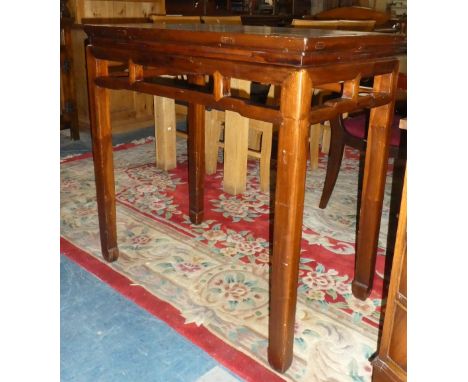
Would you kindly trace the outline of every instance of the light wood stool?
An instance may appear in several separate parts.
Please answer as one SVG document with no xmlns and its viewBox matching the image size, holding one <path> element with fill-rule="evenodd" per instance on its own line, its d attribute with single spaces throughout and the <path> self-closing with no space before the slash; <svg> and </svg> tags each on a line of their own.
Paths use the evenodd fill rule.
<svg viewBox="0 0 468 382">
<path fill-rule="evenodd" d="M 250 119 L 242 116 L 238 113 L 230 111 L 222 112 L 212 110 L 206 115 L 205 132 L 205 140 L 206 144 L 205 153 L 206 157 L 205 162 L 206 173 L 211 174 L 215 172 L 216 168 L 219 148 L 224 149 L 224 178 L 223 187 L 224 191 L 233 195 L 245 192 L 247 176 L 247 161 L 249 156 L 260 160 L 260 190 L 268 193 L 270 184 L 270 168 L 273 127 L 271 123 Z M 231 89 L 238 89 L 243 96 L 250 95 L 250 81 L 231 79 Z M 224 142 L 220 142 L 221 128 L 224 114 Z M 270 87 L 269 98 L 273 97 L 274 88 Z"/>
</svg>

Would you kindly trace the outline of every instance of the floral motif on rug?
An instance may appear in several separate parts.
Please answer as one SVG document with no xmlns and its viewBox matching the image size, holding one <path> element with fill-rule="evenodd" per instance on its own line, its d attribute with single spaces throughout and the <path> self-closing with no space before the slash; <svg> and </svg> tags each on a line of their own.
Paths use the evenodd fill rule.
<svg viewBox="0 0 468 382">
<path fill-rule="evenodd" d="M 271 223 L 271 195 L 260 192 L 258 164 L 249 161 L 246 193 L 232 197 L 222 191 L 222 167 L 221 163 L 216 174 L 205 177 L 205 221 L 199 225 L 191 224 L 188 215 L 187 158 L 184 140 L 178 142 L 178 167 L 168 172 L 157 169 L 154 164 L 154 144 L 146 142 L 114 153 L 116 187 L 118 240 L 121 255 L 118 261 L 108 265 L 143 286 L 157 297 L 168 302 L 180 311 L 186 322 L 204 326 L 222 340 L 267 366 L 268 303 Z M 347 149 L 336 187 L 327 208 L 323 210 L 318 208 L 325 172 L 326 158 L 320 158 L 319 168 L 307 174 L 293 364 L 283 378 L 296 381 L 370 381 L 371 367 L 368 359 L 376 349 L 377 333 L 381 308 L 382 279 L 388 215 L 389 184 L 386 191 L 374 289 L 366 301 L 357 300 L 352 295 L 350 285 L 353 275 L 358 159 L 356 152 Z M 92 158 L 67 161 L 61 165 L 61 235 L 96 258 L 101 259 Z"/>
</svg>

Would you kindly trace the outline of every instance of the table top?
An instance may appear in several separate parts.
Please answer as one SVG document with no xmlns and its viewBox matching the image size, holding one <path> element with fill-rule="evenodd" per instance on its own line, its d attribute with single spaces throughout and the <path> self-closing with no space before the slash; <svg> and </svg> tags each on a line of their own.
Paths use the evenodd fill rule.
<svg viewBox="0 0 468 382">
<path fill-rule="evenodd" d="M 257 26 L 228 25 L 144 23 L 146 24 L 114 24 L 84 25 L 84 30 L 88 35 L 92 44 L 111 45 L 132 49 L 143 48 L 150 50 L 161 51 L 161 46 L 170 44 L 175 45 L 182 49 L 191 47 L 189 54 L 205 56 L 208 51 L 221 51 L 226 59 L 239 59 L 252 62 L 264 62 L 292 66 L 313 66 L 332 62 L 395 56 L 406 52 L 406 40 L 404 36 L 369 32 Z"/>
</svg>

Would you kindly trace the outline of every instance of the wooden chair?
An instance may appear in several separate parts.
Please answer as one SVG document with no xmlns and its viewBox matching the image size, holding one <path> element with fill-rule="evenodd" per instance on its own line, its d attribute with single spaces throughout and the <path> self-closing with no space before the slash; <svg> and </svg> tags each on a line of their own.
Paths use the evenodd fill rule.
<svg viewBox="0 0 468 382">
<path fill-rule="evenodd" d="M 359 150 L 361 156 L 360 167 L 363 164 L 367 142 L 367 134 L 369 111 L 362 113 L 349 117 L 346 115 L 341 115 L 330 121 L 331 128 L 330 143 L 326 176 L 319 207 L 325 209 L 335 186 L 340 169 L 345 146 L 349 146 Z M 400 169 L 402 163 L 406 165 L 406 130 L 401 130 L 400 123 L 401 118 L 395 114 L 391 134 L 389 156 L 395 158 L 395 163 Z M 400 114 L 406 115 L 406 74 L 400 73 L 398 77 L 395 105 L 395 110 L 398 110 Z M 360 87 L 360 92 L 370 91 L 372 88 Z M 401 176 L 401 171 L 396 170 L 397 177 Z M 401 195 L 401 190 L 394 193 Z M 395 178 L 395 170 L 394 173 L 394 183 L 396 183 Z M 360 176 L 362 175 L 362 171 L 360 171 Z M 361 176 L 359 180 L 361 182 Z"/>
<path fill-rule="evenodd" d="M 242 25 L 242 23 L 241 16 L 202 16 L 201 18 L 203 23 L 206 24 L 225 24 L 238 25 Z"/>
<path fill-rule="evenodd" d="M 330 121 L 331 127 L 331 141 L 325 181 L 319 206 L 321 209 L 326 208 L 336 183 L 341 165 L 345 146 L 349 146 L 359 150 L 361 155 L 361 165 L 363 161 L 367 144 L 367 115 L 363 113 L 345 118 L 340 116 Z M 398 166 L 402 161 L 406 163 L 406 132 L 401 132 L 399 126 L 400 118 L 395 116 L 391 134 L 389 156 L 394 158 L 399 161 Z"/>
<path fill-rule="evenodd" d="M 196 23 L 197 24 L 201 23 L 201 19 L 200 16 L 188 16 L 170 15 L 166 15 L 150 14 L 149 17 L 154 23 L 162 23 L 185 24 L 192 24 Z"/>
<path fill-rule="evenodd" d="M 375 20 L 313 20 L 297 19 L 293 19 L 291 26 L 296 27 L 302 28 L 323 29 L 343 30 L 358 31 L 373 31 L 375 26 Z"/>
</svg>

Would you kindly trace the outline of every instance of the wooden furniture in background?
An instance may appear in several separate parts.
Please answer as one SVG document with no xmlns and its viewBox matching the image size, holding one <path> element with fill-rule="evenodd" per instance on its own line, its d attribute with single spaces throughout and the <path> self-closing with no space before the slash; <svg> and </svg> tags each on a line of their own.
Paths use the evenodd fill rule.
<svg viewBox="0 0 468 382">
<path fill-rule="evenodd" d="M 216 161 L 218 157 L 218 147 L 224 149 L 224 167 L 223 190 L 227 193 L 234 195 L 245 192 L 247 181 L 247 161 L 248 157 L 259 159 L 260 179 L 260 189 L 264 192 L 270 192 L 270 166 L 273 135 L 273 124 L 257 119 L 249 119 L 236 112 L 228 110 L 216 114 L 217 118 L 224 118 L 224 140 L 220 142 L 221 125 L 217 123 L 206 123 L 207 135 L 212 140 L 206 140 L 206 145 L 211 147 L 207 151 L 207 174 L 213 173 L 216 169 Z M 231 91 L 237 90 L 246 100 L 250 99 L 251 82 L 232 78 L 230 84 Z M 269 98 L 270 103 L 274 103 L 274 87 L 270 87 Z"/>
<path fill-rule="evenodd" d="M 245 192 L 247 179 L 247 160 L 249 156 L 260 160 L 260 190 L 268 193 L 270 189 L 270 167 L 273 127 L 271 123 L 246 118 L 237 113 L 230 111 L 224 113 L 224 141 L 219 141 L 221 125 L 215 121 L 208 124 L 208 129 L 215 129 L 206 134 L 214 140 L 205 142 L 211 147 L 218 146 L 224 150 L 224 167 L 223 190 L 227 193 L 234 195 Z M 241 16 L 201 16 L 203 24 L 242 25 Z M 251 82 L 232 79 L 230 85 L 231 89 L 236 89 L 249 96 L 251 87 Z M 218 156 L 218 149 L 207 151 L 207 174 L 213 173 Z M 218 111 L 217 118 L 221 116 Z"/>
<path fill-rule="evenodd" d="M 116 261 L 119 255 L 116 225 L 115 191 L 111 137 L 112 131 L 109 115 L 109 89 L 124 89 L 188 101 L 188 133 L 189 217 L 193 224 L 202 224 L 204 217 L 205 130 L 205 107 L 236 112 L 245 117 L 279 124 L 272 260 L 268 359 L 273 368 L 281 372 L 288 369 L 292 361 L 298 275 L 299 267 L 309 130 L 310 125 L 359 108 L 372 108 L 365 168 L 356 260 L 368 273 L 353 281 L 353 295 L 364 300 L 370 293 L 374 271 L 367 265 L 375 262 L 387 165 L 388 143 L 398 71 L 398 60 L 393 56 L 406 50 L 403 36 L 379 34 L 344 34 L 336 31 L 292 30 L 281 28 L 245 27 L 222 25 L 187 25 L 153 24 L 136 26 L 122 25 L 85 25 L 90 42 L 87 52 L 94 163 L 102 255 L 108 261 Z M 230 77 L 281 86 L 280 109 L 254 104 L 234 96 L 227 85 Z M 311 107 L 313 88 L 328 83 L 336 83 L 344 81 L 343 97 L 327 102 L 319 107 Z M 187 75 L 190 85 L 182 84 L 144 74 L 147 67 L 157 67 L 161 74 Z M 127 62 L 133 76 L 117 77 L 109 75 L 109 61 Z M 357 78 L 374 77 L 374 91 L 361 96 Z M 214 84 L 211 91 L 206 84 L 206 75 L 213 76 Z"/>
<path fill-rule="evenodd" d="M 116 133 L 126 132 L 153 125 L 154 121 L 153 97 L 143 94 L 139 94 L 127 91 L 110 91 L 111 103 L 111 119 Z M 77 113 L 78 123 L 80 130 L 88 130 L 90 127 L 89 123 L 90 119 L 89 112 L 88 95 L 86 73 L 85 42 L 86 36 L 81 25 L 75 25 L 72 30 L 72 52 L 74 63 L 73 72 L 73 76 L 75 80 Z M 132 23 L 151 22 L 147 19 L 106 19 L 95 18 L 97 19 L 82 19 L 86 23 L 112 23 L 119 22 Z"/>
<path fill-rule="evenodd" d="M 303 15 L 310 14 L 311 8 L 311 4 L 310 0 L 272 0 L 272 5 L 260 0 L 200 0 L 196 1 L 190 0 L 168 0 L 166 3 L 166 14 L 182 15 L 217 16 L 240 15 L 248 17 L 254 16 L 256 24 L 244 24 L 247 25 L 276 25 L 275 18 L 287 16 L 291 18 L 294 15 L 299 18 Z M 268 24 L 257 24 L 260 17 L 265 17 Z"/>
<path fill-rule="evenodd" d="M 97 18 L 107 18 L 111 19 L 120 18 L 147 18 L 151 14 L 166 14 L 165 4 L 165 0 L 129 0 L 125 1 L 121 0 L 69 0 L 70 8 L 77 24 L 84 24 L 82 19 Z"/>
<path fill-rule="evenodd" d="M 160 22 L 161 23 L 187 24 L 197 24 L 201 23 L 201 18 L 198 16 L 186 16 L 166 15 L 152 14 L 148 16 L 150 18 L 152 22 L 156 23 Z"/>
<path fill-rule="evenodd" d="M 184 105 L 176 105 L 175 99 L 154 95 L 154 102 L 155 128 L 155 135 L 156 167 L 167 171 L 177 167 L 176 152 L 176 136 L 179 135 L 186 139 L 188 135 L 184 132 L 177 131 L 176 126 L 176 106 L 180 115 L 187 116 L 187 107 Z M 182 24 L 200 24 L 202 21 L 200 16 L 155 15 L 151 14 L 149 17 L 153 23 Z M 217 122 L 209 119 L 215 117 L 214 113 L 207 113 L 206 121 L 211 126 Z"/>
<path fill-rule="evenodd" d="M 60 22 L 60 100 L 60 129 L 70 129 L 70 135 L 72 140 L 79 140 L 80 137 L 79 132 L 78 118 L 76 97 L 75 82 L 73 75 L 73 70 L 74 66 L 72 50 L 71 28 L 74 20 L 69 17 L 61 17 Z"/>
<path fill-rule="evenodd" d="M 377 357 L 372 361 L 373 369 L 372 382 L 407 382 L 407 264 L 407 193 L 406 188 L 407 181 L 405 176 L 402 201 L 400 211 L 399 221 L 389 288 L 383 328 Z"/>
<path fill-rule="evenodd" d="M 326 176 L 319 205 L 320 208 L 326 208 L 336 183 L 341 166 L 345 146 L 349 146 L 359 150 L 361 159 L 360 167 L 365 157 L 367 141 L 367 134 L 369 115 L 363 111 L 359 114 L 351 116 L 341 115 L 330 121 L 330 148 L 328 158 Z M 402 73 L 399 65 L 400 72 L 398 76 L 396 95 L 395 99 L 399 112 L 399 116 L 395 115 L 391 130 L 389 152 L 390 157 L 394 158 L 394 187 L 392 187 L 392 193 L 397 199 L 396 211 L 398 210 L 401 198 L 401 192 L 403 185 L 402 179 L 404 174 L 401 169 L 406 167 L 406 130 L 402 131 L 400 126 L 401 116 L 406 116 L 406 75 Z M 360 86 L 360 92 L 370 92 L 372 88 Z M 359 185 L 362 181 L 362 170 L 360 174 Z"/>
<path fill-rule="evenodd" d="M 75 83 L 77 117 L 80 130 L 89 130 L 89 112 L 86 74 L 85 43 L 86 36 L 82 29 L 82 24 L 89 23 L 149 23 L 148 15 L 152 13 L 165 13 L 165 0 L 155 0 L 149 1 L 133 0 L 129 1 L 109 0 L 68 0 L 70 11 L 75 20 L 75 24 L 71 30 L 71 46 L 73 61 L 73 76 Z M 128 131 L 151 126 L 154 122 L 153 96 L 125 91 L 110 91 L 111 118 L 115 133 Z"/>
<path fill-rule="evenodd" d="M 296 27 L 304 28 L 327 29 L 339 30 L 372 31 L 375 26 L 375 20 L 346 20 L 342 19 L 338 20 L 313 20 L 297 19 L 293 19 L 291 26 Z"/>
<path fill-rule="evenodd" d="M 216 172 L 219 147 L 224 150 L 224 171 L 223 188 L 225 192 L 234 195 L 245 192 L 247 179 L 247 157 L 255 158 L 260 161 L 260 190 L 268 193 L 270 189 L 270 167 L 273 127 L 271 123 L 246 118 L 235 112 L 230 111 L 222 112 L 214 109 L 205 113 L 205 143 L 207 148 L 205 153 L 206 169 L 206 174 L 212 174 Z M 175 120 L 173 116 L 160 116 L 161 111 L 167 114 L 174 114 L 174 101 L 163 97 L 154 96 L 156 122 L 156 149 L 157 153 L 156 162 L 157 167 L 167 170 L 174 168 L 176 164 L 175 139 L 176 139 Z M 150 19 L 154 22 L 159 22 L 179 24 L 196 24 L 201 22 L 205 24 L 242 25 L 241 16 L 188 16 L 150 15 Z M 231 79 L 229 87 L 232 91 L 240 92 L 245 96 L 249 97 L 251 84 L 249 81 Z M 224 140 L 220 141 L 220 135 L 224 135 Z"/>
<path fill-rule="evenodd" d="M 206 24 L 226 24 L 241 25 L 242 21 L 241 16 L 202 16 L 201 18 L 203 23 Z"/>
<path fill-rule="evenodd" d="M 322 193 L 319 205 L 320 208 L 326 208 L 327 205 L 336 183 L 341 166 L 345 146 L 352 147 L 360 151 L 361 156 L 364 158 L 366 150 L 367 140 L 366 127 L 367 119 L 364 114 L 344 118 L 339 116 L 331 120 L 331 144 L 328 159 L 326 176 Z M 399 125 L 399 118 L 393 122 L 390 140 L 390 147 L 389 156 L 396 159 L 398 165 L 405 165 L 406 159 L 406 136 L 402 136 L 407 132 L 400 132 Z"/>
<path fill-rule="evenodd" d="M 384 25 L 390 19 L 391 15 L 387 13 L 376 11 L 371 8 L 353 6 L 351 7 L 340 7 L 326 10 L 315 15 L 309 17 L 319 20 L 375 20 L 375 26 L 378 27 Z"/>
</svg>

